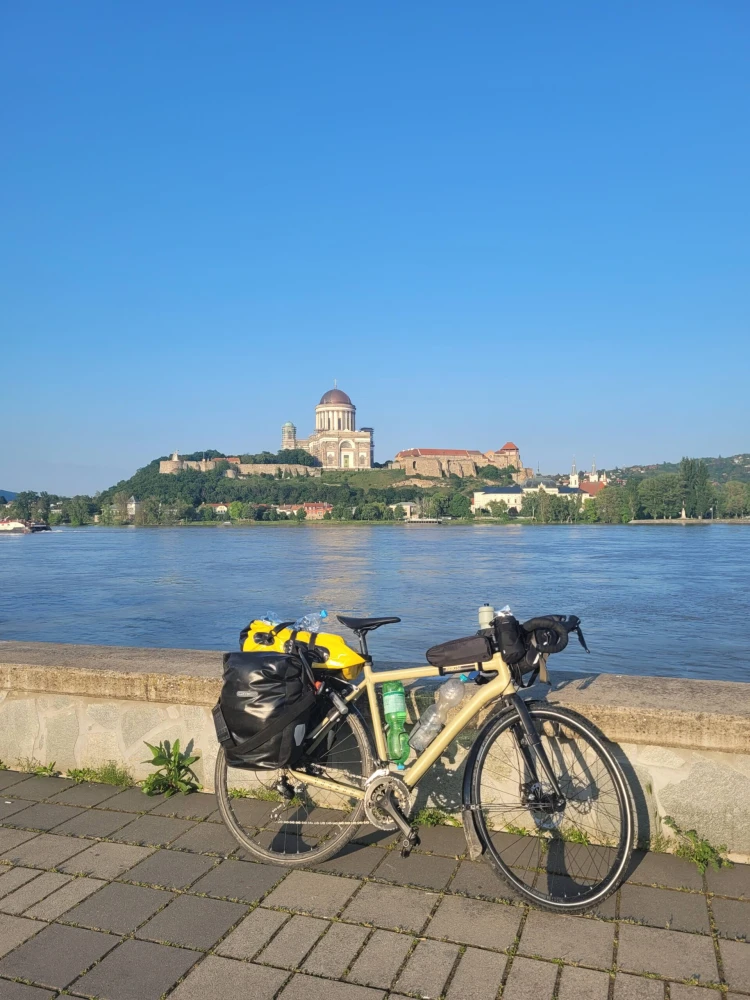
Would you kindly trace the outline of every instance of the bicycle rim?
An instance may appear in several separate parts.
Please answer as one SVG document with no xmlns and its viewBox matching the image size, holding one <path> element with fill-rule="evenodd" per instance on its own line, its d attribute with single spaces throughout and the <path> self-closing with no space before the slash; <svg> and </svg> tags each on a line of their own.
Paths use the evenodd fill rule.
<svg viewBox="0 0 750 1000">
<path fill-rule="evenodd" d="M 255 770 L 228 767 L 224 753 L 221 749 L 216 761 L 215 786 L 219 810 L 226 825 L 241 846 L 258 859 L 287 866 L 305 865 L 326 860 L 336 854 L 355 834 L 365 817 L 363 802 L 344 791 L 333 791 L 287 777 L 294 793 L 290 800 L 282 796 L 277 787 L 286 773 L 282 770 Z M 312 768 L 319 777 L 361 789 L 374 766 L 369 738 L 361 721 L 353 711 L 329 735 L 312 760 L 299 763 L 299 769 Z"/>
<path fill-rule="evenodd" d="M 552 789 L 546 778 L 533 784 L 515 734 L 518 718 L 515 712 L 502 716 L 487 730 L 478 749 L 471 781 L 473 815 L 490 862 L 521 895 L 544 908 L 572 912 L 585 910 L 606 898 L 620 883 L 632 851 L 633 813 L 629 791 L 621 768 L 594 727 L 575 712 L 532 703 L 530 713 L 566 802 L 562 809 L 555 811 L 551 801 Z"/>
</svg>

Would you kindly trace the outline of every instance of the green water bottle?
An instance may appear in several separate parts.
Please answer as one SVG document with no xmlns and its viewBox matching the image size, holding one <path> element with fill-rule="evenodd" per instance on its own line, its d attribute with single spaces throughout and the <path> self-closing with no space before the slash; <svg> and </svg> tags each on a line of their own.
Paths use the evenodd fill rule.
<svg viewBox="0 0 750 1000">
<path fill-rule="evenodd" d="M 384 682 L 382 688 L 384 712 L 387 726 L 387 746 L 389 759 L 395 762 L 401 770 L 409 756 L 410 749 L 407 734 L 404 727 L 407 717 L 405 690 L 403 684 L 399 681 Z"/>
</svg>

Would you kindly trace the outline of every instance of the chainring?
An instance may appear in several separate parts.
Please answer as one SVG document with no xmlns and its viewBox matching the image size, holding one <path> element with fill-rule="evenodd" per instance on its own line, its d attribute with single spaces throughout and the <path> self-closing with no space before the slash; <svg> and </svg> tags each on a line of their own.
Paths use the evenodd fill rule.
<svg viewBox="0 0 750 1000">
<path fill-rule="evenodd" d="M 386 791 L 391 791 L 395 802 L 405 817 L 409 817 L 412 807 L 411 792 L 402 780 L 384 770 L 372 774 L 366 785 L 364 803 L 367 819 L 377 829 L 385 831 L 392 831 L 397 829 L 397 825 L 391 816 L 382 807 L 379 803 Z"/>
</svg>

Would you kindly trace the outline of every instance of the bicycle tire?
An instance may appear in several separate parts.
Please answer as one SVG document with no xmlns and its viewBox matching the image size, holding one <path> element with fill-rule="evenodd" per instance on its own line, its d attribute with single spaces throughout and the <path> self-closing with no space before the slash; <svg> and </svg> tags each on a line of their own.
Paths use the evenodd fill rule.
<svg viewBox="0 0 750 1000">
<path fill-rule="evenodd" d="M 493 745 L 520 723 L 517 711 L 511 709 L 489 720 L 476 740 L 467 763 L 464 787 L 464 803 L 468 805 L 487 860 L 503 879 L 520 895 L 538 907 L 554 912 L 581 913 L 601 903 L 618 888 L 624 878 L 633 849 L 635 821 L 631 793 L 622 768 L 606 744 L 605 738 L 591 722 L 574 711 L 542 702 L 529 702 L 528 708 L 536 729 L 550 745 L 557 739 L 557 754 L 547 752 L 560 784 L 573 787 L 573 778 L 558 773 L 563 741 L 572 742 L 571 733 L 582 739 L 601 763 L 611 783 L 619 812 L 616 847 L 591 839 L 592 830 L 572 826 L 580 839 L 570 839 L 560 825 L 556 830 L 552 818 L 520 801 L 524 786 L 520 784 L 517 807 L 490 801 L 490 792 L 482 793 L 482 779 Z M 613 820 L 592 792 L 587 799 L 582 796 L 566 797 L 566 809 L 575 817 L 577 808 L 590 807 L 589 816 L 599 809 L 609 824 Z M 576 857 L 583 859 L 588 848 L 588 869 L 572 873 L 567 870 Z M 601 876 L 591 861 L 591 856 L 611 860 L 609 868 Z M 525 827 L 506 823 L 514 807 Z M 491 829 L 492 823 L 505 822 L 504 829 Z M 581 766 L 582 773 L 591 773 L 591 765 Z M 503 818 L 488 821 L 490 814 Z M 504 773 L 500 781 L 510 783 Z M 493 796 L 500 798 L 496 785 Z M 575 867 L 584 868 L 583 861 Z"/>
<path fill-rule="evenodd" d="M 302 852 L 299 851 L 300 834 L 297 834 L 297 851 L 271 850 L 263 844 L 268 838 L 269 831 L 261 825 L 254 825 L 252 836 L 245 830 L 232 804 L 235 799 L 229 794 L 228 773 L 242 769 L 228 768 L 224 751 L 221 747 L 216 759 L 215 774 L 215 792 L 220 813 L 225 825 L 241 847 L 258 860 L 291 868 L 319 864 L 335 856 L 355 835 L 360 825 L 366 821 L 363 800 L 356 800 L 345 824 L 340 826 L 330 837 Z M 348 727 L 362 756 L 361 787 L 365 780 L 374 769 L 374 754 L 368 730 L 358 711 L 354 707 L 342 721 L 339 728 Z M 284 833 L 280 846 L 295 846 L 291 837 Z M 274 780 L 268 777 L 281 772 L 253 772 L 254 776 L 262 773 L 267 782 Z M 275 834 L 270 841 L 273 846 L 280 834 Z M 294 821 L 301 828 L 305 822 Z"/>
</svg>

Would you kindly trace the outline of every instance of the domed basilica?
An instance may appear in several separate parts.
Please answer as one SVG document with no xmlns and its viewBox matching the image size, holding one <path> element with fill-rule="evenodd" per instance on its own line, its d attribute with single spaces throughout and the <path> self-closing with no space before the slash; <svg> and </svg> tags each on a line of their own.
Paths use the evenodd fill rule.
<svg viewBox="0 0 750 1000">
<path fill-rule="evenodd" d="M 356 408 L 348 395 L 336 387 L 324 393 L 315 409 L 315 431 L 306 439 L 297 439 L 296 428 L 290 421 L 282 425 L 282 450 L 301 448 L 317 458 L 325 469 L 366 469 L 372 467 L 374 450 L 374 432 L 372 428 L 356 429 Z"/>
</svg>

